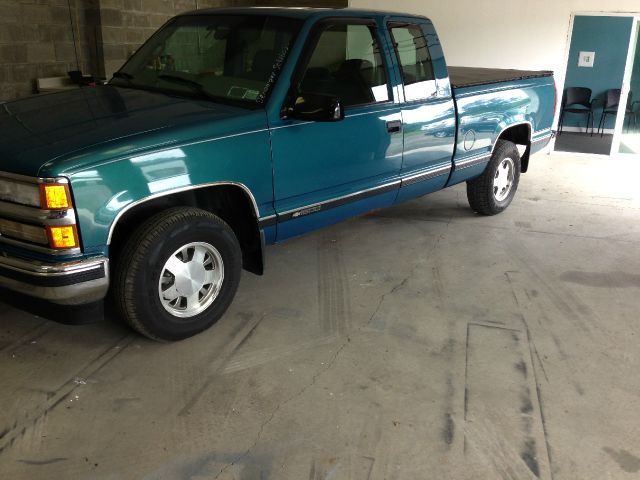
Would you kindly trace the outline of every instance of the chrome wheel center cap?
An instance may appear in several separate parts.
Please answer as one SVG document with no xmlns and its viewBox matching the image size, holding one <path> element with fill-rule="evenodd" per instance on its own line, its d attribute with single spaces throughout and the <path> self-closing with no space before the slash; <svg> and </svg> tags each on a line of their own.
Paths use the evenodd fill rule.
<svg viewBox="0 0 640 480">
<path fill-rule="evenodd" d="M 191 261 L 184 265 L 184 270 L 182 274 L 175 277 L 175 285 L 177 290 L 180 295 L 190 297 L 202 289 L 205 282 L 206 271 L 202 263 Z"/>
</svg>

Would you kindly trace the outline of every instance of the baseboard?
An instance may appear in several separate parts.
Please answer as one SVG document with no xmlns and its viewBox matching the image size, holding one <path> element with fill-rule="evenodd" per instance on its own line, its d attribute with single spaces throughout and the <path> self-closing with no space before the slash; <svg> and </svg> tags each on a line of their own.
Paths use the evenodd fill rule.
<svg viewBox="0 0 640 480">
<path fill-rule="evenodd" d="M 587 130 L 583 127 L 564 126 L 562 130 L 564 131 L 562 132 L 583 133 L 591 133 L 591 129 Z M 608 134 L 612 135 L 614 133 L 614 129 L 604 129 L 604 134 Z M 594 134 L 598 133 L 597 132 L 597 128 L 598 127 L 594 128 Z"/>
</svg>

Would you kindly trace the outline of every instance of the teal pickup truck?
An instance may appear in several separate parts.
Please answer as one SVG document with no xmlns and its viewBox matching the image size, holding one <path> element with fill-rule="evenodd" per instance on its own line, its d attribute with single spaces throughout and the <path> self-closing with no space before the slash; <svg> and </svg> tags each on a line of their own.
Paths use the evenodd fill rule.
<svg viewBox="0 0 640 480">
<path fill-rule="evenodd" d="M 109 297 L 125 320 L 145 336 L 164 341 L 186 338 L 207 328 L 223 315 L 236 293 L 242 268 L 259 275 L 263 272 L 264 247 L 348 218 L 466 181 L 469 204 L 478 214 L 493 215 L 505 210 L 516 194 L 521 172 L 527 172 L 531 155 L 549 144 L 557 94 L 551 72 L 448 67 L 433 23 L 424 17 L 374 11 L 265 8 L 208 9 L 182 14 L 165 23 L 104 86 L 26 98 L 0 105 L 0 286 L 59 304 L 88 304 Z"/>
</svg>

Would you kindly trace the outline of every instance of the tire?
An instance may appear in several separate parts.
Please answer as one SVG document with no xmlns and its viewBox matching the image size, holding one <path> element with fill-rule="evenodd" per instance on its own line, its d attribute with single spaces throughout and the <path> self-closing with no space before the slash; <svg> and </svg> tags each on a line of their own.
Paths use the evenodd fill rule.
<svg viewBox="0 0 640 480">
<path fill-rule="evenodd" d="M 186 207 L 169 209 L 153 216 L 140 226 L 126 243 L 116 262 L 113 287 L 113 296 L 119 313 L 128 324 L 140 333 L 152 339 L 162 341 L 174 341 L 191 337 L 212 326 L 224 313 L 230 305 L 237 290 L 241 274 L 242 254 L 235 234 L 227 224 L 215 215 L 197 208 Z"/>
<path fill-rule="evenodd" d="M 515 144 L 509 141 L 498 140 L 490 161 L 485 170 L 479 177 L 467 182 L 467 198 L 472 209 L 481 215 L 494 215 L 502 212 L 510 205 L 516 193 L 519 182 L 521 170 L 521 159 Z"/>
</svg>

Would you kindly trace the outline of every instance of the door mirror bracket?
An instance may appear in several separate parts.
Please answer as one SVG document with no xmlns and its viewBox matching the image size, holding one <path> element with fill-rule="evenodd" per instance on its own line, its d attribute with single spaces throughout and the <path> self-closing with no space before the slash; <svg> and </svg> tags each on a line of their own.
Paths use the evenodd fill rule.
<svg viewBox="0 0 640 480">
<path fill-rule="evenodd" d="M 290 118 L 309 121 L 332 122 L 340 121 L 344 119 L 344 108 L 340 99 L 335 96 L 310 93 L 302 93 L 298 94 L 293 105 L 285 110 L 283 118 Z"/>
</svg>

